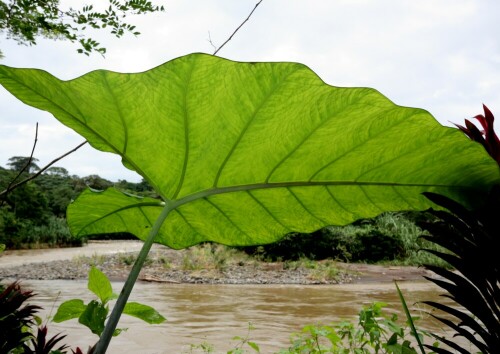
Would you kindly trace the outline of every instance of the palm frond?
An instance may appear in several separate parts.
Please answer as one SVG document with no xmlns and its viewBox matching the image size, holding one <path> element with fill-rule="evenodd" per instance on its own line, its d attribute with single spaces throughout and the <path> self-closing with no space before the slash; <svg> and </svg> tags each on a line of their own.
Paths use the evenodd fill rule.
<svg viewBox="0 0 500 354">
<path fill-rule="evenodd" d="M 495 190 L 484 208 L 476 212 L 469 211 L 461 205 L 454 201 L 441 195 L 430 193 L 425 193 L 426 197 L 438 205 L 449 210 L 428 210 L 435 217 L 433 221 L 424 221 L 419 225 L 430 233 L 422 237 L 445 248 L 449 253 L 432 250 L 424 250 L 441 258 L 456 269 L 452 271 L 438 266 L 425 265 L 425 268 L 435 273 L 440 278 L 427 278 L 447 292 L 445 296 L 456 302 L 456 307 L 449 306 L 435 302 L 429 301 L 423 302 L 441 312 L 447 316 L 433 316 L 454 331 L 455 335 L 464 337 L 482 353 L 500 353 L 500 292 L 499 288 L 500 274 L 500 258 L 497 253 L 498 236 L 493 232 L 496 221 L 494 218 L 496 213 L 491 210 L 493 205 L 499 205 L 498 190 Z M 456 343 L 447 339 L 438 337 L 440 341 L 456 349 Z"/>
</svg>

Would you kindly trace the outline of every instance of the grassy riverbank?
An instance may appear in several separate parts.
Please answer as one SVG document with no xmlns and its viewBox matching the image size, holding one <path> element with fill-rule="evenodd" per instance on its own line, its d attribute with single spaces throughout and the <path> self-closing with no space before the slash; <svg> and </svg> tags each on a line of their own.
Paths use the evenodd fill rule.
<svg viewBox="0 0 500 354">
<path fill-rule="evenodd" d="M 249 255 L 240 250 L 219 245 L 206 244 L 179 251 L 172 250 L 157 244 L 150 253 L 140 276 L 140 280 L 160 282 L 184 283 L 233 284 L 335 284 L 362 281 L 420 280 L 424 274 L 429 275 L 422 269 L 417 267 L 378 265 L 372 265 L 364 263 L 347 263 L 329 259 L 316 261 L 307 259 L 266 261 Z M 94 253 L 69 257 L 64 260 L 52 261 L 53 257 L 31 257 L 25 252 L 48 253 L 53 252 L 57 250 L 37 251 L 10 251 L 2 257 L 3 264 L 0 268 L 0 278 L 31 279 L 86 279 L 91 266 L 96 266 L 113 280 L 121 281 L 126 278 L 137 256 L 138 251 L 109 254 L 109 249 L 116 245 L 116 249 L 124 248 L 122 244 L 133 245 L 137 250 L 141 243 L 132 241 L 99 241 L 89 245 Z M 16 264 L 10 267 L 8 259 L 16 259 Z M 99 247 L 106 250 L 107 254 L 99 251 Z M 21 263 L 17 257 L 25 260 Z"/>
</svg>

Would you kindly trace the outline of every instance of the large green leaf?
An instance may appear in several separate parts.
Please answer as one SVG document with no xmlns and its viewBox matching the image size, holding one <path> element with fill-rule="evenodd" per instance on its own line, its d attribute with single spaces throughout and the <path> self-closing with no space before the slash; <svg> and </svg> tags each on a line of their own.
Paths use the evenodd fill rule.
<svg viewBox="0 0 500 354">
<path fill-rule="evenodd" d="M 115 294 L 113 293 L 111 283 L 107 277 L 104 273 L 94 266 L 92 266 L 89 273 L 88 282 L 88 289 L 94 293 L 100 300 L 103 305 L 104 305 L 111 299 L 115 298 Z"/>
<path fill-rule="evenodd" d="M 203 54 L 192 54 L 171 61 L 144 73 L 124 74 L 97 70 L 70 81 L 61 81 L 43 71 L 0 67 L 0 83 L 25 103 L 50 112 L 59 120 L 85 137 L 96 149 L 120 154 L 125 165 L 141 174 L 163 198 L 163 203 L 153 199 L 141 199 L 112 190 L 99 193 L 85 191 L 68 209 L 68 220 L 73 233 L 84 235 L 99 232 L 131 231 L 143 240 L 164 207 L 170 211 L 156 240 L 177 249 L 208 240 L 229 244 L 241 245 L 271 242 L 291 231 L 309 232 L 329 224 L 342 225 L 389 210 L 424 209 L 430 205 L 420 192 L 430 191 L 446 195 L 461 202 L 470 203 L 471 196 L 478 198 L 500 180 L 498 167 L 479 145 L 470 141 L 458 130 L 442 126 L 425 110 L 397 106 L 375 90 L 367 88 L 340 88 L 327 85 L 306 66 L 295 63 L 238 63 Z"/>
<path fill-rule="evenodd" d="M 83 300 L 79 299 L 73 299 L 63 302 L 59 307 L 53 319 L 54 322 L 58 323 L 66 321 L 75 318 L 79 318 L 86 309 L 86 305 L 84 304 Z"/>
<path fill-rule="evenodd" d="M 167 319 L 164 317 L 153 308 L 147 305 L 142 304 L 135 302 L 128 302 L 125 307 L 123 313 L 140 319 L 150 324 L 159 324 L 164 322 Z"/>
</svg>

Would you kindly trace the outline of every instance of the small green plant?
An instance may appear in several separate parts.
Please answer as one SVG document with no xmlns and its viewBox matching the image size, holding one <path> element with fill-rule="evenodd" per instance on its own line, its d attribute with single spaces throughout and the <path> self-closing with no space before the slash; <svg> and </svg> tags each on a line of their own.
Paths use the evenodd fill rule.
<svg viewBox="0 0 500 354">
<path fill-rule="evenodd" d="M 214 345 L 207 342 L 202 342 L 204 343 L 196 344 L 191 344 L 189 347 L 189 354 L 198 352 L 198 350 L 200 350 L 205 354 L 214 353 L 215 348 Z"/>
<path fill-rule="evenodd" d="M 260 348 L 257 343 L 250 340 L 250 334 L 255 328 L 251 322 L 248 325 L 247 332 L 245 336 L 236 336 L 231 339 L 234 341 L 236 341 L 236 343 L 233 348 L 232 348 L 225 353 L 230 354 L 243 354 L 248 353 L 247 349 L 250 348 L 252 352 L 256 353 L 260 353 Z M 198 344 L 191 344 L 189 348 L 189 353 L 194 353 L 200 350 L 205 354 L 215 353 L 215 348 L 213 344 L 206 342 Z"/>
<path fill-rule="evenodd" d="M 301 333 L 294 334 L 291 338 L 291 347 L 285 350 L 281 350 L 279 354 L 298 353 L 318 354 L 323 353 L 341 354 L 348 353 L 404 353 L 411 354 L 417 352 L 409 338 L 412 331 L 400 324 L 396 314 L 388 315 L 382 310 L 388 305 L 380 302 L 376 302 L 362 309 L 359 314 L 357 324 L 347 321 L 341 321 L 335 324 L 327 325 L 309 325 L 304 327 Z M 419 330 L 417 336 L 429 336 L 429 333 Z"/>
<path fill-rule="evenodd" d="M 260 349 L 258 345 L 254 342 L 249 340 L 250 336 L 250 332 L 255 329 L 255 328 L 252 323 L 248 323 L 248 329 L 246 334 L 244 337 L 238 336 L 233 337 L 233 340 L 237 341 L 237 343 L 235 347 L 227 352 L 227 354 L 242 354 L 246 353 L 245 348 L 244 350 L 245 346 L 246 346 L 250 347 L 254 352 L 259 353 L 260 353 Z"/>
<path fill-rule="evenodd" d="M 166 257 L 164 256 L 160 256 L 157 260 L 158 263 L 162 265 L 164 269 L 168 269 L 167 270 L 172 268 L 172 264 L 170 260 Z"/>
<path fill-rule="evenodd" d="M 371 354 L 426 354 L 425 351 L 418 352 L 417 348 L 423 350 L 422 343 L 423 339 L 432 337 L 430 333 L 421 329 L 416 329 L 415 322 L 418 318 L 410 315 L 408 308 L 403 298 L 402 302 L 408 321 L 402 325 L 396 314 L 389 314 L 384 310 L 388 304 L 377 302 L 361 309 L 356 324 L 349 320 L 344 320 L 328 325 L 318 324 L 304 326 L 301 332 L 292 334 L 290 338 L 291 346 L 285 349 L 278 350 L 277 354 Z M 255 329 L 250 322 L 245 336 L 237 336 L 232 339 L 237 341 L 233 348 L 225 353 L 229 354 L 242 354 L 250 352 L 260 353 L 260 349 L 256 342 L 250 340 L 250 332 Z M 204 342 L 196 345 L 190 345 L 190 353 L 194 353 L 200 350 L 205 354 L 217 352 L 215 348 L 211 343 Z M 438 343 L 429 346 L 439 352 Z M 401 291 L 397 287 L 398 292 L 402 298 Z M 426 353 L 435 354 L 434 350 Z"/>
<path fill-rule="evenodd" d="M 129 266 L 132 265 L 135 261 L 137 257 L 135 255 L 131 254 L 120 254 L 118 260 L 119 262 Z"/>
<path fill-rule="evenodd" d="M 84 304 L 83 300 L 79 299 L 68 300 L 60 305 L 53 319 L 54 322 L 58 323 L 73 319 L 78 318 L 79 323 L 89 328 L 91 332 L 99 336 L 101 335 L 104 329 L 109 310 L 109 302 L 118 296 L 113 292 L 111 284 L 108 278 L 97 267 L 92 267 L 89 273 L 88 289 L 97 296 L 98 300 L 91 300 L 88 304 Z M 127 302 L 123 313 L 140 319 L 150 324 L 158 324 L 164 322 L 166 319 L 154 309 L 149 306 L 135 302 Z M 113 334 L 115 336 L 121 333 L 125 329 L 116 329 Z"/>
</svg>

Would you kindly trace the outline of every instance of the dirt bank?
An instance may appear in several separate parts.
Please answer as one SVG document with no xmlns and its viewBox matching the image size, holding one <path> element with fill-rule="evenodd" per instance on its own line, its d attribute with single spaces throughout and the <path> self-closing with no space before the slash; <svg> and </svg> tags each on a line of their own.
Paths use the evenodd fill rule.
<svg viewBox="0 0 500 354">
<path fill-rule="evenodd" d="M 152 250 L 141 272 L 139 279 L 145 281 L 180 283 L 235 284 L 327 284 L 362 283 L 423 280 L 423 276 L 432 274 L 417 267 L 403 267 L 357 264 L 348 264 L 330 261 L 310 262 L 260 262 L 249 257 L 220 255 L 217 250 L 202 250 L 195 254 L 189 251 L 176 251 L 160 246 Z M 118 253 L 109 253 L 110 246 L 107 242 L 101 245 L 91 244 L 92 256 L 84 250 L 76 250 L 76 256 L 69 257 L 67 250 L 64 259 L 48 261 L 46 253 L 35 250 L 30 256 L 30 251 L 21 254 L 13 252 L 3 255 L 0 264 L 0 279 L 86 279 L 90 266 L 94 265 L 101 269 L 111 280 L 124 280 L 128 274 L 137 255 L 138 251 L 128 252 L 133 245 L 125 247 L 115 247 Z M 107 251 L 100 252 L 100 248 Z M 9 258 L 13 264 L 9 265 Z"/>
</svg>

